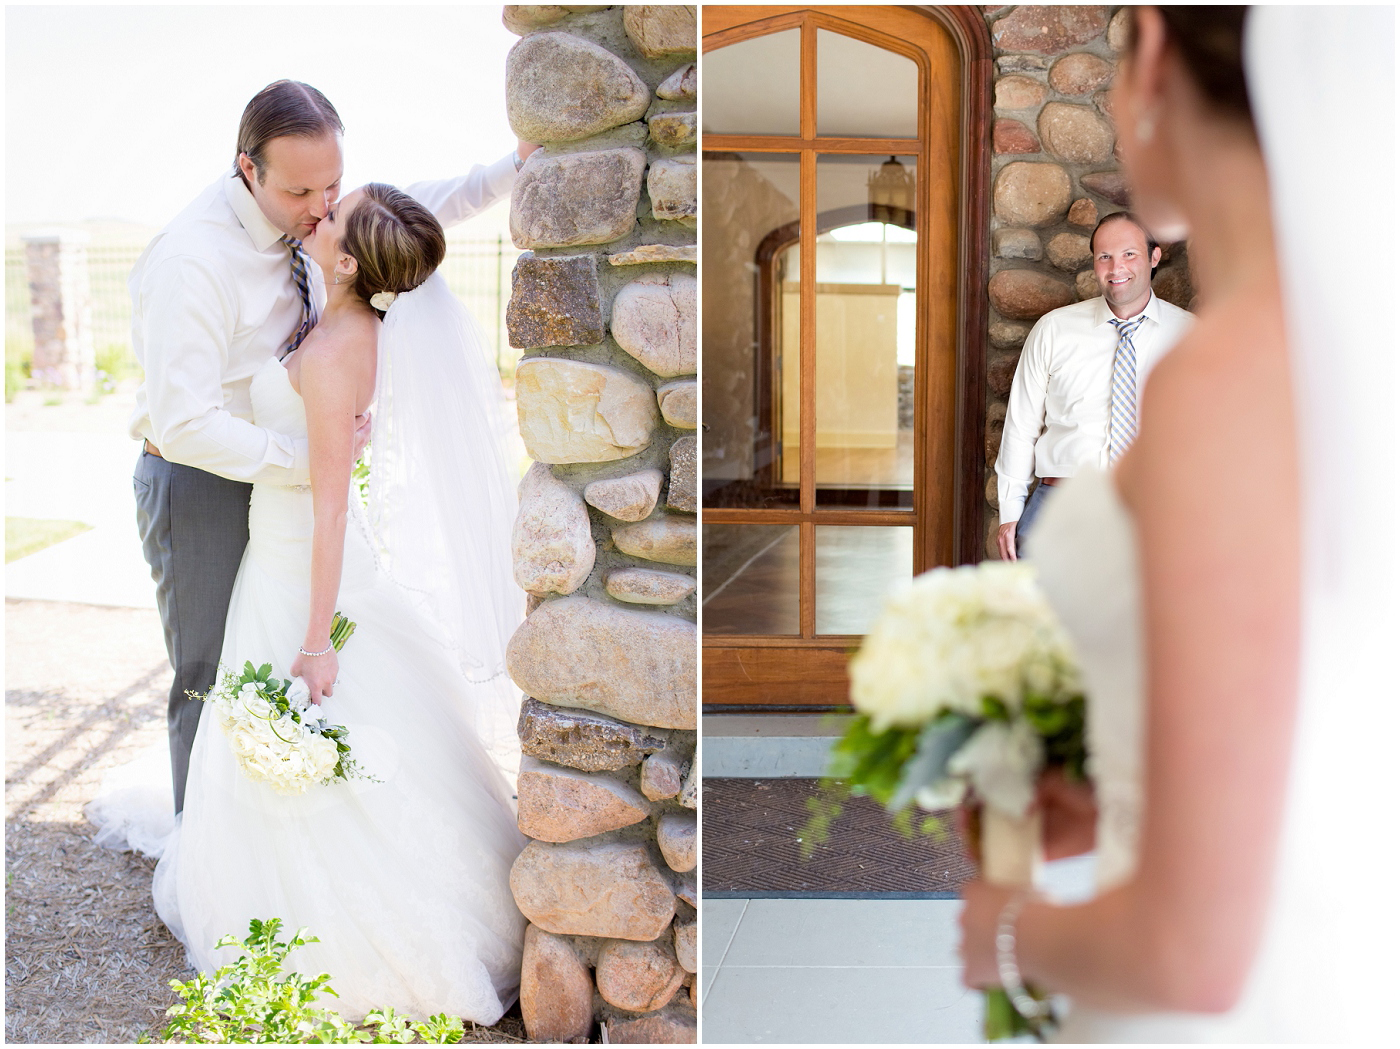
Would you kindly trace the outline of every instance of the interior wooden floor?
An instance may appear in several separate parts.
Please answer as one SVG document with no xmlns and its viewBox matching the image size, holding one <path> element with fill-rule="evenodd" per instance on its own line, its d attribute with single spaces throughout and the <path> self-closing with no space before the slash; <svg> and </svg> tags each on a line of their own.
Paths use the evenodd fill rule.
<svg viewBox="0 0 1400 1049">
<path fill-rule="evenodd" d="M 914 471 L 913 430 L 899 430 L 895 448 L 818 447 L 815 451 L 816 480 L 819 485 L 848 487 L 881 486 L 912 486 Z M 783 483 L 794 485 L 800 482 L 798 456 L 785 454 L 782 461 Z M 790 437 L 786 442 L 787 447 L 797 448 L 796 437 Z"/>
<path fill-rule="evenodd" d="M 912 528 L 902 527 L 819 526 L 817 530 L 816 573 L 816 625 L 818 634 L 864 634 L 880 610 L 882 599 L 892 586 L 911 575 L 913 561 Z M 795 635 L 799 633 L 799 540 L 796 526 L 768 528 L 761 536 L 766 542 L 742 562 L 722 564 L 720 557 L 706 558 L 705 569 L 708 595 L 702 605 L 702 630 L 709 635 Z M 720 571 L 711 577 L 712 566 Z"/>
</svg>

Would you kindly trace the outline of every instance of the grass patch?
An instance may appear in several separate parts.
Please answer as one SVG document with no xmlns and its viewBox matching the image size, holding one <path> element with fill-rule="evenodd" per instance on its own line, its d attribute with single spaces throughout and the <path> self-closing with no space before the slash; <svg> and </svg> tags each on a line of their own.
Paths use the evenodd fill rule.
<svg viewBox="0 0 1400 1049">
<path fill-rule="evenodd" d="M 37 552 L 47 547 L 89 530 L 93 526 L 77 521 L 7 517 L 5 521 L 6 541 L 5 559 L 7 563 Z"/>
</svg>

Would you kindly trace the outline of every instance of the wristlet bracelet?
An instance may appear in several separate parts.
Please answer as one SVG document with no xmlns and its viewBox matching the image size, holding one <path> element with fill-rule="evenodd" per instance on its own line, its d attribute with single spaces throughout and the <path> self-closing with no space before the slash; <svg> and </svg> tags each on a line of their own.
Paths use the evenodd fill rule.
<svg viewBox="0 0 1400 1049">
<path fill-rule="evenodd" d="M 335 646 L 332 642 L 327 648 L 319 652 L 309 652 L 303 647 L 299 646 L 299 653 L 308 657 L 316 657 L 323 656 L 332 652 Z"/>
<path fill-rule="evenodd" d="M 1002 908 L 997 923 L 995 941 L 997 969 L 1001 985 L 1012 1005 L 1023 1018 L 1033 1022 L 1045 1019 L 1051 1014 L 1050 1002 L 1037 1000 L 1025 986 L 1016 957 L 1016 925 L 1023 907 L 1031 897 L 1031 893 L 1023 890 L 1013 894 Z"/>
</svg>

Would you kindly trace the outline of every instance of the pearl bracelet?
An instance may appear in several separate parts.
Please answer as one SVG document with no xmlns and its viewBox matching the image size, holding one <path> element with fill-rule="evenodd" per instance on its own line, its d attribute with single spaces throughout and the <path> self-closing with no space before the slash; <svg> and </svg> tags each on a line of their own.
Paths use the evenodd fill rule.
<svg viewBox="0 0 1400 1049">
<path fill-rule="evenodd" d="M 319 652 L 309 652 L 303 647 L 299 646 L 299 653 L 308 657 L 320 657 L 331 653 L 334 649 L 334 645 L 332 642 L 327 648 Z"/>
<path fill-rule="evenodd" d="M 1033 1023 L 1048 1018 L 1051 1012 L 1049 1001 L 1038 1001 L 1025 986 L 1016 957 L 1016 923 L 1025 904 L 1031 897 L 1031 893 L 1023 890 L 1013 894 L 1005 904 L 998 918 L 995 940 L 997 970 L 1001 985 L 1012 1005 L 1023 1018 Z"/>
</svg>

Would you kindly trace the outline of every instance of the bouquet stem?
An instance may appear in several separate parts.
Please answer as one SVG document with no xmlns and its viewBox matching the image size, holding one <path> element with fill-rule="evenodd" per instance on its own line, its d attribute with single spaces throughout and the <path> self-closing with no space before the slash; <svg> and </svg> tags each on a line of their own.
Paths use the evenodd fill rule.
<svg viewBox="0 0 1400 1049">
<path fill-rule="evenodd" d="M 1038 811 L 1021 818 L 1009 816 L 989 806 L 980 809 L 979 833 L 982 875 L 990 884 L 1023 890 L 1033 888 L 1037 870 L 1041 861 L 1041 819 Z M 988 1041 L 1002 1040 L 1029 1033 L 1043 1041 L 1041 1032 L 1017 1012 L 1004 989 L 995 988 L 987 992 L 984 1034 Z"/>
<path fill-rule="evenodd" d="M 981 812 L 981 857 L 982 875 L 988 882 L 1002 887 L 1028 889 L 1033 887 L 1040 858 L 1041 819 L 1038 812 L 1022 818 L 1011 817 L 986 805 Z"/>
</svg>

